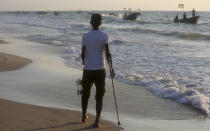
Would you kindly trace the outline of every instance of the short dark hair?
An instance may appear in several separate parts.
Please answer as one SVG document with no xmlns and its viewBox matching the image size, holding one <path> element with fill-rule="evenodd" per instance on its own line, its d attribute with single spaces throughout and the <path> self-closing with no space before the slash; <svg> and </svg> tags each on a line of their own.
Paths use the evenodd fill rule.
<svg viewBox="0 0 210 131">
<path fill-rule="evenodd" d="M 101 14 L 95 13 L 96 14 L 92 14 L 90 24 L 94 26 L 98 26 L 101 25 L 101 21 L 102 19 Z"/>
</svg>

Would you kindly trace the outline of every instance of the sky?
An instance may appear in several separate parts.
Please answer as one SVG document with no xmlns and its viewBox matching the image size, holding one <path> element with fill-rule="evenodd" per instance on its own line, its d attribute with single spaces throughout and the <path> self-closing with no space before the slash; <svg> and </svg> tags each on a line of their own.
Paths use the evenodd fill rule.
<svg viewBox="0 0 210 131">
<path fill-rule="evenodd" d="M 210 11 L 210 0 L 0 0 L 0 11 L 7 11 L 28 10 L 33 10 L 31 11 L 38 10 L 121 10 L 124 8 L 131 8 L 134 10 L 138 9 L 145 10 L 150 10 L 157 11 L 155 10 L 162 11 L 167 11 L 180 10 L 182 9 L 178 9 L 178 4 L 184 4 L 184 10 L 192 10 L 193 7 L 197 10 L 202 11 Z"/>
</svg>

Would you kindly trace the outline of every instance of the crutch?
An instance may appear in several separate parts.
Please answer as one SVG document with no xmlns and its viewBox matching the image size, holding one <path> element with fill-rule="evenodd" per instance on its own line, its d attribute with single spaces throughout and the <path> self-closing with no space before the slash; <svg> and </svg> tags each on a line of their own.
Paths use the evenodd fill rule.
<svg viewBox="0 0 210 131">
<path fill-rule="evenodd" d="M 112 74 L 113 74 L 113 70 L 111 60 L 111 54 L 108 59 L 109 61 L 110 74 L 112 82 L 113 90 L 114 99 L 115 103 L 116 113 L 117 113 L 118 125 L 120 125 L 120 121 L 119 117 L 118 108 L 116 96 L 115 88 Z"/>
</svg>

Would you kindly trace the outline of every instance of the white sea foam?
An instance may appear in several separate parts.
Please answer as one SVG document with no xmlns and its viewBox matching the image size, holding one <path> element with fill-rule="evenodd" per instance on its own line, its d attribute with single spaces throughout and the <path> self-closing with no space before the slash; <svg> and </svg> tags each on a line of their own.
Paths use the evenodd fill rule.
<svg viewBox="0 0 210 131">
<path fill-rule="evenodd" d="M 159 81 L 152 81 L 154 82 L 147 83 L 148 88 L 158 96 L 169 99 L 174 100 L 175 100 L 180 103 L 184 104 L 191 105 L 196 108 L 202 111 L 207 114 L 209 114 L 210 112 L 210 100 L 207 96 L 192 88 L 186 88 L 185 86 L 181 86 L 176 83 L 177 82 L 171 83 L 169 85 L 161 87 Z"/>
<path fill-rule="evenodd" d="M 156 95 L 165 98 L 173 100 L 175 100 L 180 103 L 190 105 L 206 113 L 207 114 L 209 114 L 210 108 L 210 102 L 209 97 L 201 93 L 188 85 L 187 87 L 184 85 L 178 85 L 176 81 L 172 81 L 169 79 L 165 79 L 162 77 L 158 77 L 154 76 L 150 77 L 150 80 L 149 80 L 139 73 L 137 73 L 137 70 L 121 70 L 118 68 L 116 68 L 116 79 L 121 80 L 119 81 L 127 82 L 133 84 L 137 84 L 146 86 L 151 91 Z M 66 54 L 61 58 L 64 58 L 66 64 L 70 65 L 69 66 L 82 69 L 81 62 L 80 54 L 81 50 L 80 51 L 80 46 L 74 46 L 70 45 L 64 49 Z"/>
<path fill-rule="evenodd" d="M 65 53 L 63 56 L 60 56 L 64 59 L 64 63 L 69 66 L 79 69 L 83 69 L 82 68 L 81 62 L 82 63 L 80 56 L 81 51 L 79 47 L 80 46 L 74 46 L 76 47 L 69 45 L 66 47 L 65 48 L 64 54 Z"/>
<path fill-rule="evenodd" d="M 52 43 L 52 45 L 58 46 L 62 46 L 64 44 L 60 41 L 54 40 Z"/>
</svg>

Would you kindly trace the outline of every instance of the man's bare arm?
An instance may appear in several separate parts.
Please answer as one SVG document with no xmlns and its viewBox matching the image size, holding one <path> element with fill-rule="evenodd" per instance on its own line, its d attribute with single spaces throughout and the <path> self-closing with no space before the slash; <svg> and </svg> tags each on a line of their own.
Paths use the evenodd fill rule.
<svg viewBox="0 0 210 131">
<path fill-rule="evenodd" d="M 114 70 L 112 64 L 112 59 L 111 54 L 109 49 L 109 45 L 107 44 L 105 44 L 106 60 L 107 59 L 109 66 L 110 64 L 111 70 L 110 69 L 111 74 L 110 74 L 113 79 L 115 75 Z"/>
<path fill-rule="evenodd" d="M 85 55 L 85 50 L 86 48 L 83 44 L 82 49 L 81 55 L 82 61 L 83 66 L 84 65 Z"/>
</svg>

